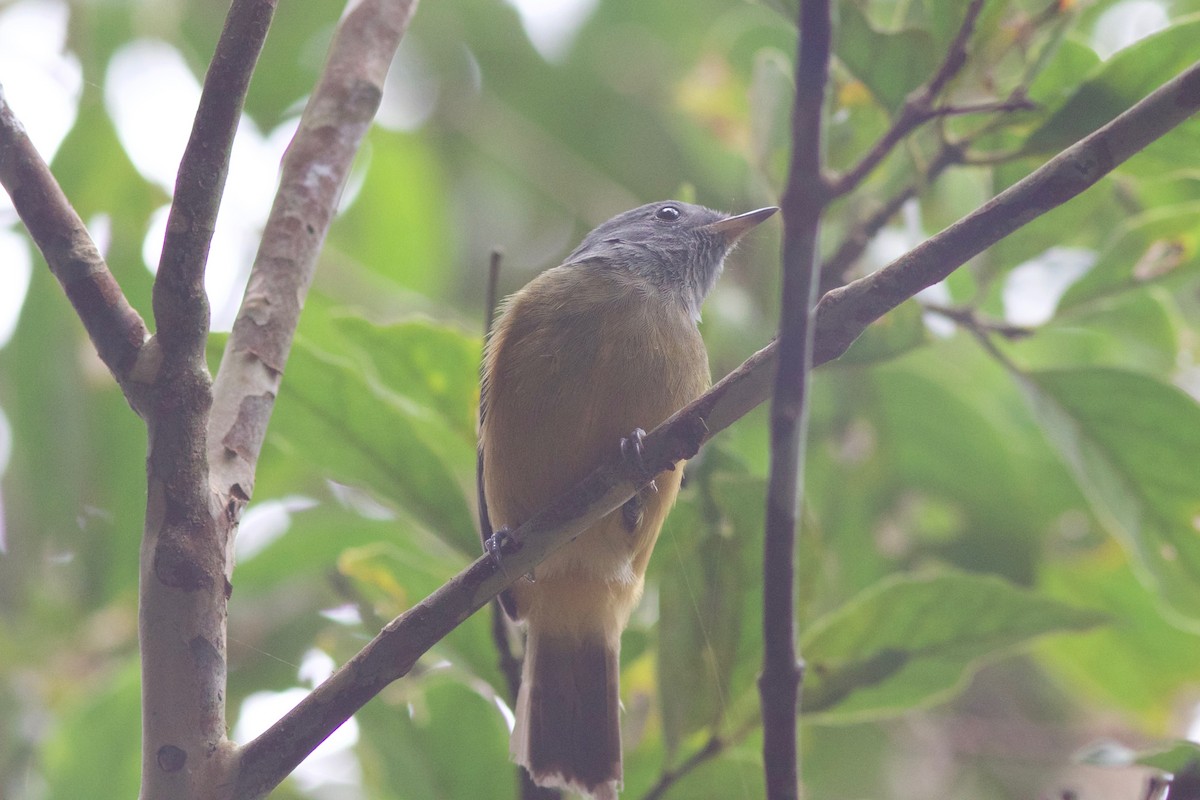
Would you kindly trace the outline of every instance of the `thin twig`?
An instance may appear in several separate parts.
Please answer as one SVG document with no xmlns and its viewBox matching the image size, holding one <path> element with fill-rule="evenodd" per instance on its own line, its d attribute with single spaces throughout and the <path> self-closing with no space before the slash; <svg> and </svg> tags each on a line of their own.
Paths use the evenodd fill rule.
<svg viewBox="0 0 1200 800">
<path fill-rule="evenodd" d="M 497 599 L 492 604 L 492 637 L 498 653 L 498 665 L 506 681 L 509 702 L 515 705 L 521 681 L 522 660 L 513 653 L 510 633 L 511 629 L 502 606 Z M 497 302 L 499 278 L 503 255 L 501 249 L 493 249 L 490 255 L 485 295 L 485 313 L 484 334 L 485 340 L 491 333 Z M 482 490 L 482 461 L 477 466 L 477 479 L 479 483 L 479 491 L 481 534 L 485 541 L 493 534 L 487 517 L 485 502 Z M 485 407 L 481 396 L 478 424 L 482 426 Z M 523 775 L 524 771 L 518 766 L 518 771 Z M 521 781 L 528 784 L 534 786 L 531 781 Z M 478 456 L 482 460 L 482 450 Z"/>
<path fill-rule="evenodd" d="M 18 214 L 77 313 L 101 359 L 108 368 L 136 412 L 145 414 L 144 385 L 133 374 L 135 364 L 148 335 L 144 321 L 129 303 L 85 227 L 8 104 L 0 86 L 0 182 L 7 191 Z"/>
<path fill-rule="evenodd" d="M 981 319 L 974 309 L 946 307 L 923 302 L 922 308 L 950 320 L 967 331 L 989 355 L 1014 375 L 1020 376 L 1023 372 L 996 344 L 992 339 L 993 334 L 998 333 L 1012 339 L 1024 337 L 1032 334 L 1031 330 L 1014 326 L 1006 326 L 1001 323 L 992 323 Z"/>
<path fill-rule="evenodd" d="M 509 703 L 515 707 L 518 698 L 521 681 L 523 663 L 521 658 L 515 655 L 512 648 L 512 635 L 513 627 L 509 622 L 504 606 L 497 597 L 490 602 L 492 640 L 497 650 L 498 666 L 505 680 Z M 491 332 L 497 305 L 499 277 L 503 254 L 497 247 L 490 252 L 485 294 L 485 312 L 484 333 L 485 341 Z M 524 800 L 554 800 L 562 796 L 558 791 L 537 786 L 524 768 L 514 764 L 519 795 Z M 481 533 L 485 542 L 493 533 L 487 514 L 482 482 L 483 470 L 481 449 L 477 457 L 477 483 Z M 485 404 L 481 389 L 479 424 L 483 423 Z"/>
<path fill-rule="evenodd" d="M 725 740 L 714 734 L 708 740 L 702 748 L 676 767 L 668 770 L 664 770 L 659 779 L 642 798 L 642 800 L 660 800 L 672 786 L 696 768 L 719 755 L 725 751 L 727 744 Z"/>
<path fill-rule="evenodd" d="M 865 326 L 909 297 L 947 277 L 954 269 L 1023 225 L 1063 203 L 1095 184 L 1115 167 L 1188 118 L 1200 107 L 1200 62 L 1196 63 L 1103 127 L 1073 145 L 1034 172 L 959 221 L 879 271 L 826 294 L 820 305 L 831 312 L 846 301 L 855 305 L 854 317 Z M 863 329 L 856 322 L 839 335 L 827 329 L 819 337 L 817 355 L 837 357 Z M 844 317 L 840 311 L 827 318 Z M 822 328 L 826 318 L 820 318 L 818 325 Z"/>
<path fill-rule="evenodd" d="M 798 797 L 797 720 L 803 668 L 796 649 L 795 586 L 796 530 L 803 493 L 809 388 L 818 279 L 820 218 L 830 197 L 822 190 L 824 105 L 832 43 L 832 24 L 829 0 L 802 0 L 799 15 L 799 34 L 795 76 L 796 93 L 792 117 L 792 159 L 781 203 L 784 231 L 782 254 L 783 278 L 779 335 L 779 366 L 775 378 L 770 420 L 771 458 L 766 503 L 766 520 L 763 556 L 763 666 L 759 681 L 764 738 L 763 749 L 767 799 L 786 800 Z"/>
<path fill-rule="evenodd" d="M 367 646 L 243 751 L 243 764 L 255 765 L 241 776 L 240 786 L 266 791 L 383 687 L 404 675 L 422 654 L 518 577 L 530 571 L 550 553 L 632 498 L 645 474 L 656 474 L 678 460 L 690 458 L 704 441 L 735 422 L 768 397 L 777 363 L 776 343 L 770 344 L 645 437 L 642 468 L 635 475 L 624 458 L 604 465 L 512 532 L 521 549 L 506 555 L 503 573 L 490 556 L 483 556 L 382 630 Z M 1197 64 L 967 217 L 878 272 L 828 293 L 819 303 L 813 366 L 838 358 L 869 324 L 925 287 L 934 284 L 1006 234 L 1089 188 L 1115 167 L 1200 109 L 1200 68 Z M 243 790 L 236 797 L 262 796 Z"/>
<path fill-rule="evenodd" d="M 944 117 L 996 113 L 1010 113 L 1020 111 L 1036 110 L 1039 106 L 1027 97 L 1018 95 L 1009 97 L 1008 99 L 977 103 L 959 106 L 951 105 L 938 106 L 932 113 L 934 117 Z"/>
<path fill-rule="evenodd" d="M 484 334 L 485 338 L 490 334 L 493 323 L 498 301 L 499 277 L 503 256 L 503 250 L 496 248 L 490 252 L 485 297 L 485 315 Z"/>
<path fill-rule="evenodd" d="M 922 124 L 938 116 L 933 104 L 950 80 L 961 71 L 967 60 L 967 46 L 976 22 L 986 0 L 972 0 L 965 13 L 964 18 L 942 62 L 931 78 L 908 95 L 890 127 L 855 166 L 831 183 L 832 197 L 839 197 L 852 191 L 879 165 L 901 140 Z"/>
<path fill-rule="evenodd" d="M 838 248 L 822 264 L 819 294 L 823 295 L 830 290 L 846 283 L 848 279 L 848 272 L 863 254 L 870 242 L 895 214 L 924 187 L 932 183 L 949 167 L 961 163 L 964 156 L 963 144 L 943 141 L 940 148 L 921 175 L 884 201 L 882 205 L 865 219 L 860 221 L 846 234 Z"/>
<path fill-rule="evenodd" d="M 700 749 L 673 768 L 664 768 L 658 780 L 640 800 L 660 800 L 677 783 L 699 767 L 743 742 L 752 733 L 758 729 L 759 722 L 757 718 L 752 717 L 745 720 L 732 732 L 725 734 L 714 731 Z"/>
<path fill-rule="evenodd" d="M 994 130 L 996 124 L 990 124 L 952 142 L 943 135 L 939 149 L 920 174 L 888 199 L 870 216 L 856 224 L 844 237 L 840 245 L 822 266 L 819 295 L 847 282 L 849 270 L 861 256 L 872 239 L 906 202 L 917 195 L 920 190 L 931 184 L 949 167 L 959 165 L 998 164 L 1020 156 L 1019 152 L 999 153 L 993 156 L 982 156 L 967 154 L 972 142 Z M 1022 85 L 1014 89 L 1006 100 L 967 106 L 942 106 L 934 110 L 933 117 L 942 118 L 948 116 L 978 113 L 1009 113 L 1037 107 L 1026 96 L 1026 86 Z"/>
<path fill-rule="evenodd" d="M 1034 329 L 984 317 L 973 307 L 952 307 L 930 302 L 924 302 L 920 305 L 924 310 L 941 316 L 968 330 L 987 336 L 993 333 L 1011 341 L 1022 339 L 1033 335 Z"/>
</svg>

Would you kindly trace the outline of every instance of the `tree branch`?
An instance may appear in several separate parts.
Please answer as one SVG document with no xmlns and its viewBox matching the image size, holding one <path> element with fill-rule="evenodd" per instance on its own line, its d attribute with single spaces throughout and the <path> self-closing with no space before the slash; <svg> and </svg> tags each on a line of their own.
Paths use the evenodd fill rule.
<svg viewBox="0 0 1200 800">
<path fill-rule="evenodd" d="M 803 482 L 817 284 L 820 218 L 830 198 L 822 176 L 824 108 L 832 43 L 832 24 L 829 0 L 802 0 L 799 13 L 799 36 L 795 72 L 796 93 L 792 117 L 792 157 L 787 184 L 781 199 L 784 236 L 782 251 L 783 276 L 778 361 L 770 416 L 771 459 L 766 501 L 763 559 L 763 668 L 758 680 L 764 733 L 763 753 L 767 798 L 785 800 L 798 797 L 797 722 L 802 667 L 796 651 L 795 574 L 797 518 L 803 492 Z"/>
<path fill-rule="evenodd" d="M 17 212 L 76 311 L 100 357 L 111 373 L 135 411 L 145 414 L 144 384 L 135 377 L 134 367 L 148 335 L 145 323 L 129 303 L 80 219 L 8 104 L 0 87 L 0 182 L 9 194 Z"/>
<path fill-rule="evenodd" d="M 225 513 L 210 488 L 205 435 L 213 396 L 204 354 L 209 321 L 203 274 L 237 125 L 248 84 L 274 12 L 275 0 L 234 0 L 215 50 L 178 175 L 163 252 L 153 289 L 153 305 L 158 332 L 147 344 L 146 372 L 154 374 L 150 402 L 145 414 L 149 436 L 147 509 L 141 554 L 139 593 L 139 633 L 142 668 L 142 799 L 210 797 L 210 787 L 227 784 L 232 762 L 225 721 L 226 662 L 226 624 L 234 517 Z"/>
<path fill-rule="evenodd" d="M 356 151 L 372 122 L 390 63 L 416 6 L 416 0 L 365 0 L 350 2 L 334 36 L 322 76 L 311 97 L 283 161 L 281 180 L 233 330 L 227 343 L 214 386 L 214 401 L 209 426 L 208 451 L 215 487 L 240 506 L 252 496 L 255 469 L 305 297 L 313 279 L 319 254 Z"/>
<path fill-rule="evenodd" d="M 336 29 L 323 73 L 302 115 L 298 130 L 283 160 L 280 187 L 268 219 L 243 300 L 213 388 L 213 404 L 208 423 L 207 458 L 211 471 L 211 482 L 226 510 L 226 518 L 233 524 L 253 492 L 254 472 L 302 307 L 316 269 L 317 259 L 354 157 L 378 107 L 388 69 L 415 8 L 416 0 L 352 0 Z M 295 738 L 284 746 L 266 747 L 250 745 L 237 751 L 237 767 L 231 781 L 236 798 L 261 797 L 274 788 L 331 729 L 313 739 L 308 731 L 292 732 Z M 304 752 L 294 760 L 288 756 L 299 747 Z M 373 688 L 355 707 L 375 693 Z M 351 694 L 364 692 L 360 685 Z"/>
<path fill-rule="evenodd" d="M 936 314 L 977 335 L 985 338 L 994 334 L 1011 341 L 1022 339 L 1033 335 L 1034 328 L 1011 324 L 998 320 L 990 319 L 981 314 L 974 307 L 954 307 L 928 302 L 920 304 L 925 311 Z"/>
<path fill-rule="evenodd" d="M 901 109 L 890 127 L 854 167 L 831 183 L 831 195 L 836 198 L 854 190 L 905 137 L 919 126 L 940 115 L 933 104 L 950 80 L 961 71 L 967 60 L 967 45 L 985 0 L 971 0 L 960 26 L 942 62 L 931 78 L 907 96 Z"/>
<path fill-rule="evenodd" d="M 874 212 L 856 224 L 844 238 L 836 250 L 822 263 L 819 293 L 823 294 L 847 282 L 847 273 L 862 255 L 873 238 L 902 207 L 910 199 L 916 196 L 921 188 L 929 185 L 948 168 L 963 161 L 965 144 L 943 141 L 942 145 L 921 175 L 891 196 Z"/>
<path fill-rule="evenodd" d="M 190 357 L 203 356 L 209 323 L 207 298 L 204 288 L 204 273 L 216 219 L 228 171 L 229 158 L 249 83 L 278 0 L 234 0 L 206 76 L 191 135 L 181 160 L 153 292 L 154 315 L 159 343 L 169 359 L 180 349 Z"/>
<path fill-rule="evenodd" d="M 822 300 L 817 349 L 818 362 L 839 356 L 869 323 L 923 289 L 947 277 L 956 268 L 1028 222 L 1058 206 L 1092 186 L 1115 167 L 1188 118 L 1200 107 L 1200 62 L 1196 63 L 1103 127 L 1071 146 L 1021 181 L 883 269 L 826 294 Z M 844 310 L 848 303 L 854 311 Z"/>
<path fill-rule="evenodd" d="M 504 555 L 502 570 L 489 556 L 482 557 L 390 624 L 366 647 L 269 730 L 243 748 L 238 797 L 261 797 L 323 740 L 388 683 L 404 675 L 431 646 L 549 554 L 634 495 L 641 473 L 633 476 L 622 458 L 601 468 L 522 525 L 513 535 L 521 549 Z M 976 237 L 982 225 L 1009 233 L 1085 190 L 1129 157 L 1200 109 L 1200 67 L 1198 63 L 974 213 L 882 270 L 828 294 L 819 302 L 814 351 L 814 366 L 838 358 L 869 324 L 925 287 L 941 279 L 1001 237 Z M 701 396 L 650 433 L 644 441 L 644 465 L 650 475 L 668 468 L 677 460 L 691 457 L 702 443 L 737 420 L 768 398 L 777 361 L 777 345 L 773 341 Z"/>
</svg>

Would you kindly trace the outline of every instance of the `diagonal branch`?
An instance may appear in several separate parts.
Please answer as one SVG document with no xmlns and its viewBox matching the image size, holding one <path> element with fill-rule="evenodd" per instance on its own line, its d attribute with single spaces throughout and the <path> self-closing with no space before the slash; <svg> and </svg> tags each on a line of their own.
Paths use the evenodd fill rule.
<svg viewBox="0 0 1200 800">
<path fill-rule="evenodd" d="M 144 388 L 133 376 L 134 367 L 148 334 L 145 323 L 127 300 L 85 227 L 8 104 L 0 87 L 0 182 L 8 192 L 20 217 L 76 311 L 99 355 L 136 411 L 144 414 Z"/>
<path fill-rule="evenodd" d="M 678 781 L 706 762 L 718 756 L 726 750 L 731 742 L 714 733 L 701 748 L 677 766 L 669 769 L 664 769 L 658 780 L 642 798 L 642 800 L 661 800 Z"/>
<path fill-rule="evenodd" d="M 907 96 L 900 111 L 889 128 L 854 167 L 836 179 L 831 186 L 832 197 L 836 198 L 853 191 L 906 136 L 922 124 L 939 116 L 940 112 L 934 106 L 934 102 L 949 82 L 965 66 L 967 58 L 967 46 L 982 8 L 986 0 L 971 0 L 958 31 L 938 69 L 927 81 Z"/>
<path fill-rule="evenodd" d="M 215 487 L 240 507 L 252 495 L 255 468 L 303 304 L 315 272 L 317 260 L 354 156 L 378 108 L 387 71 L 416 5 L 416 0 L 364 0 L 349 3 L 331 44 L 327 64 L 303 114 L 298 129 L 283 160 L 280 186 L 268 219 L 243 300 L 214 383 L 214 402 L 209 424 L 208 453 Z"/>
<path fill-rule="evenodd" d="M 481 557 L 425 599 L 391 622 L 359 653 L 256 740 L 242 747 L 238 797 L 261 797 L 333 731 L 390 682 L 404 676 L 429 648 L 554 550 L 621 505 L 636 493 L 638 477 L 623 460 L 605 465 L 521 526 L 512 536 L 523 544 L 518 551 L 504 555 L 503 570 L 488 556 Z M 835 360 L 869 324 L 925 287 L 940 280 L 1003 236 L 1086 190 L 1115 167 L 1200 109 L 1200 62 L 984 206 L 881 271 L 830 293 L 819 302 L 813 365 Z M 771 343 L 755 354 L 706 393 L 658 427 L 645 439 L 644 468 L 652 475 L 694 454 L 701 444 L 767 399 L 777 364 L 777 343 Z M 980 235 L 981 227 L 1002 233 Z"/>
</svg>

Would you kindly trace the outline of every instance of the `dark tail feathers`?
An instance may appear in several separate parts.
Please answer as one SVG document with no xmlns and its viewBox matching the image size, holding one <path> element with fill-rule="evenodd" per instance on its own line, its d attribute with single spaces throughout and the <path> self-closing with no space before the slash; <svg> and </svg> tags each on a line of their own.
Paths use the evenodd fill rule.
<svg viewBox="0 0 1200 800">
<path fill-rule="evenodd" d="M 584 792 L 599 800 L 615 800 L 622 778 L 621 745 L 619 721 L 619 639 L 609 641 L 539 633 L 533 625 L 528 632 L 525 663 L 511 748 L 514 759 L 526 768 L 538 785 L 562 787 Z"/>
</svg>

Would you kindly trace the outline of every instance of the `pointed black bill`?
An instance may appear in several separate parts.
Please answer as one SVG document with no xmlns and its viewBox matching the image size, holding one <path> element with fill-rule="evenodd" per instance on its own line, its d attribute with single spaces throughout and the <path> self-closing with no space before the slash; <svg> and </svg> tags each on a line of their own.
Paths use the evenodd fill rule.
<svg viewBox="0 0 1200 800">
<path fill-rule="evenodd" d="M 727 243 L 731 246 L 742 236 L 750 230 L 779 211 L 779 207 L 767 207 L 733 216 L 708 225 L 707 229 L 723 234 Z"/>
</svg>

